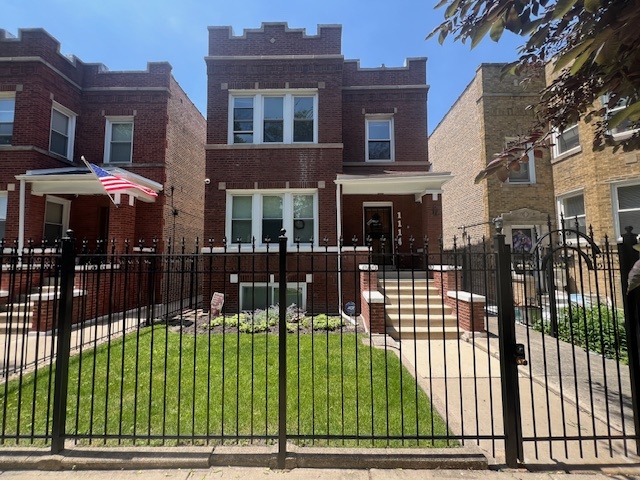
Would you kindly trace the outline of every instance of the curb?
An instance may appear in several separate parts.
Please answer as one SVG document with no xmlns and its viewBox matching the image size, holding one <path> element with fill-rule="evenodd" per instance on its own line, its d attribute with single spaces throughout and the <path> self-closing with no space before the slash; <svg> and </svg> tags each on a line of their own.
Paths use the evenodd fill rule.
<svg viewBox="0 0 640 480">
<path fill-rule="evenodd" d="M 136 470 L 163 469 L 207 469 L 213 466 L 229 466 L 277 468 L 277 446 L 218 446 L 213 449 L 209 447 L 136 447 L 128 448 L 84 447 L 71 447 L 64 450 L 62 454 L 52 454 L 36 448 L 9 448 L 0 450 L 0 471 L 15 470 Z M 285 468 L 380 469 L 468 469 L 488 470 L 488 459 L 474 447 L 419 449 L 302 447 L 288 445 Z"/>
</svg>

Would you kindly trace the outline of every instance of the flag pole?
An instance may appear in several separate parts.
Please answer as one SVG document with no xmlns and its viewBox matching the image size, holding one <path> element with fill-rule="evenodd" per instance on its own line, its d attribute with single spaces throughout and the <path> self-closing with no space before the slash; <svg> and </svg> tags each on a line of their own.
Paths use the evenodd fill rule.
<svg viewBox="0 0 640 480">
<path fill-rule="evenodd" d="M 105 192 L 117 209 L 118 205 L 108 192 L 106 190 L 100 181 L 100 180 L 95 171 L 91 167 L 88 162 L 82 154 L 81 159 L 85 164 L 90 171 L 95 177 L 101 185 L 105 191 Z"/>
</svg>

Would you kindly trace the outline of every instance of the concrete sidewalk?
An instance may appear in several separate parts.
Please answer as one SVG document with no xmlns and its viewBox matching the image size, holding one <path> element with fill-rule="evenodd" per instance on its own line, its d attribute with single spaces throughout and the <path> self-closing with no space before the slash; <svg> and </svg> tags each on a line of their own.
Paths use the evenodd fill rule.
<svg viewBox="0 0 640 480">
<path fill-rule="evenodd" d="M 22 479 L 43 479 L 60 480 L 64 479 L 129 480 L 197 480 L 220 479 L 272 479 L 305 480 L 319 479 L 326 480 L 382 480 L 453 479 L 480 480 L 568 480 L 567 474 L 562 472 L 532 473 L 520 470 L 500 471 L 436 470 L 404 470 L 400 469 L 390 470 L 371 469 L 367 470 L 309 469 L 275 470 L 260 468 L 236 467 L 213 467 L 215 468 L 186 470 L 158 469 L 135 471 L 67 471 L 63 472 L 45 471 L 13 471 L 0 473 L 0 480 L 17 478 Z M 624 474 L 609 476 L 591 471 L 570 476 L 579 480 L 632 479 L 637 477 Z"/>
</svg>

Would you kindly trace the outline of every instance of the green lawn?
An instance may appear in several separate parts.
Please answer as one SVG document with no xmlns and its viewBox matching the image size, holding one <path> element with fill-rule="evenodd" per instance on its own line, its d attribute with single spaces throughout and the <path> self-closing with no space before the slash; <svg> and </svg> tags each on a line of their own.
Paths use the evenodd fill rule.
<svg viewBox="0 0 640 480">
<path fill-rule="evenodd" d="M 278 412 L 278 336 L 269 334 L 185 335 L 169 332 L 163 327 L 143 329 L 112 342 L 110 348 L 105 344 L 72 358 L 70 365 L 67 432 L 81 436 L 160 436 L 164 435 L 190 437 L 200 444 L 198 437 L 224 435 L 229 442 L 244 434 L 277 438 Z M 361 342 L 362 335 L 317 333 L 287 336 L 287 360 L 288 382 L 287 415 L 288 435 L 340 436 L 401 436 L 410 440 L 389 442 L 393 446 L 416 446 L 415 436 L 447 435 L 444 421 L 431 408 L 429 400 L 394 354 L 370 348 Z M 5 438 L 18 435 L 44 435 L 50 428 L 50 400 L 53 387 L 48 367 L 25 377 L 20 382 L 14 380 L 0 390 L 0 414 L 6 410 L 5 421 L 0 424 Z M 326 438 L 314 440 L 314 444 L 386 446 L 387 440 L 346 441 Z M 447 446 L 457 442 L 422 440 L 420 446 Z"/>
</svg>

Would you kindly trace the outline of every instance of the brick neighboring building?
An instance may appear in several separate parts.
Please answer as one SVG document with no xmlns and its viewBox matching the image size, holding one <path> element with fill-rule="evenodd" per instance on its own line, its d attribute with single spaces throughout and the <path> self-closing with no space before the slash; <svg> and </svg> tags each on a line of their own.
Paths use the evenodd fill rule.
<svg viewBox="0 0 640 480">
<path fill-rule="evenodd" d="M 401 251 L 408 251 L 410 235 L 422 242 L 423 235 L 438 239 L 441 231 L 441 188 L 451 176 L 431 172 L 427 148 L 426 105 L 427 101 L 426 58 L 408 59 L 404 68 L 360 68 L 358 62 L 344 59 L 341 49 L 341 25 L 319 25 L 316 35 L 307 35 L 304 29 L 289 29 L 285 23 L 265 23 L 258 29 L 247 30 L 235 37 L 230 27 L 209 27 L 209 54 L 206 58 L 208 79 L 206 174 L 211 183 L 206 187 L 205 236 L 219 242 L 225 237 L 231 245 L 240 238 L 250 252 L 250 242 L 255 238 L 257 251 L 264 250 L 265 236 L 275 240 L 281 227 L 287 230 L 290 244 L 299 236 L 302 252 L 318 248 L 326 237 L 333 252 L 343 237 L 349 246 L 353 237 L 364 247 L 367 236 L 372 236 L 374 252 L 381 248 L 380 237 L 394 238 L 402 234 Z M 388 253 L 395 248 L 391 240 L 384 244 Z M 337 311 L 339 306 L 332 297 L 329 308 Z M 254 288 L 239 279 L 241 290 Z"/>
<path fill-rule="evenodd" d="M 570 125 L 560 134 L 554 134 L 551 164 L 553 172 L 557 212 L 567 218 L 567 226 L 573 228 L 577 217 L 580 230 L 586 232 L 587 226 L 593 226 L 594 241 L 603 243 L 605 235 L 614 243 L 625 231 L 625 227 L 632 226 L 636 234 L 640 233 L 640 152 L 613 152 L 613 147 L 607 147 L 601 151 L 593 151 L 594 127 L 582 121 L 575 125 Z M 627 123 L 623 123 L 611 132 L 614 140 L 622 140 L 632 135 L 634 131 L 630 130 Z M 547 82 L 551 80 L 552 64 L 547 66 Z M 596 109 L 603 107 L 602 98 L 594 105 Z"/>
<path fill-rule="evenodd" d="M 429 157 L 435 169 L 450 171 L 455 177 L 443 187 L 443 237 L 445 246 L 450 247 L 456 235 L 458 242 L 480 243 L 483 235 L 489 238 L 495 233 L 492 220 L 497 217 L 503 218 L 507 243 L 527 245 L 535 226 L 539 233 L 546 233 L 548 215 L 555 221 L 554 186 L 548 151 L 543 159 L 534 159 L 532 155 L 527 166 L 503 183 L 494 175 L 475 185 L 474 178 L 510 141 L 527 132 L 534 120 L 531 111 L 525 108 L 537 100 L 545 81 L 543 74 L 523 85 L 517 77 L 500 75 L 503 64 L 480 64 L 473 79 L 429 137 Z"/>
<path fill-rule="evenodd" d="M 204 208 L 204 143 L 206 128 L 205 120 L 172 76 L 169 63 L 149 63 L 146 71 L 109 72 L 102 64 L 87 64 L 74 57 L 61 55 L 59 42 L 42 29 L 22 29 L 16 38 L 0 29 L 0 198 L 0 217 L 1 235 L 9 240 L 18 239 L 21 246 L 32 240 L 36 246 L 48 243 L 71 227 L 78 239 L 87 239 L 92 249 L 97 239 L 104 238 L 133 241 L 159 239 L 161 248 L 171 239 L 192 241 L 197 237 L 202 237 Z M 79 159 L 83 154 L 88 160 L 120 176 L 159 192 L 155 198 L 136 189 L 115 195 L 118 208 L 105 195 L 101 185 Z"/>
</svg>

